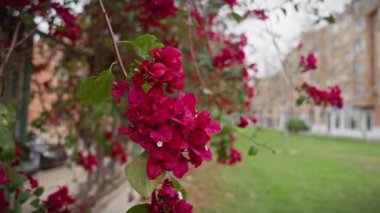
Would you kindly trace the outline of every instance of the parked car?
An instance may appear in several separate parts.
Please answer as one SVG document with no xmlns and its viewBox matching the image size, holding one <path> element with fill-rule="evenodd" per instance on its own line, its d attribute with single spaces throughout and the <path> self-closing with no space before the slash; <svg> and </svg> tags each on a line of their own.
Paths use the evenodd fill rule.
<svg viewBox="0 0 380 213">
<path fill-rule="evenodd" d="M 67 158 L 67 154 L 63 146 L 58 145 L 58 146 L 49 145 L 40 138 L 36 138 L 26 144 L 29 149 L 29 161 L 25 164 L 24 171 L 25 173 L 30 174 L 34 173 L 40 170 L 44 170 L 54 168 L 60 166 L 64 164 Z"/>
</svg>

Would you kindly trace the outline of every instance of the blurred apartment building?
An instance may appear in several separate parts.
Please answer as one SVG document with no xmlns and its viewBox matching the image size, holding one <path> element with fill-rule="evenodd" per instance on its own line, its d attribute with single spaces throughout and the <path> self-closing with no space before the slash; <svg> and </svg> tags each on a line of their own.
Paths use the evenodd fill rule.
<svg viewBox="0 0 380 213">
<path fill-rule="evenodd" d="M 284 66 L 284 70 L 271 77 L 257 81 L 257 96 L 254 102 L 254 108 L 261 124 L 268 127 L 284 129 L 286 120 L 292 117 L 298 117 L 307 123 L 313 133 L 339 136 L 365 138 L 371 139 L 380 138 L 380 0 L 362 0 L 355 1 L 346 8 L 345 12 L 336 19 L 336 23 L 305 34 L 302 36 L 303 49 L 295 49 L 288 55 Z M 298 107 L 294 104 L 298 95 L 292 88 L 300 85 L 304 81 L 323 89 L 339 84 L 343 92 L 344 104 L 344 109 L 318 107 L 308 104 Z M 304 55 L 313 51 L 318 59 L 318 69 L 304 74 L 294 73 L 299 63 L 300 55 Z M 288 79 L 292 79 L 293 85 Z"/>
</svg>

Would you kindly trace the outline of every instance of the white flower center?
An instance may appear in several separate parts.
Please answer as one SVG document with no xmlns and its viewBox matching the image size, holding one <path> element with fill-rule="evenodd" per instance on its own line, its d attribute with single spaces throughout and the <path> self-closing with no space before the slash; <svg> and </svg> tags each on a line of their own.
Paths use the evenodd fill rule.
<svg viewBox="0 0 380 213">
<path fill-rule="evenodd" d="M 157 147 L 162 147 L 163 146 L 163 142 L 162 141 L 158 141 L 157 143 Z"/>
<path fill-rule="evenodd" d="M 179 191 L 177 192 L 179 200 L 182 200 L 183 198 L 183 196 L 181 192 Z"/>
</svg>

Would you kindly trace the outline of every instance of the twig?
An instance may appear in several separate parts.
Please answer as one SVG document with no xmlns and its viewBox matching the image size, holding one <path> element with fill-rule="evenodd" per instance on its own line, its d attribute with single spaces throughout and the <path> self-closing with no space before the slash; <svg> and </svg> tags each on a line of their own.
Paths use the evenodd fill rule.
<svg viewBox="0 0 380 213">
<path fill-rule="evenodd" d="M 15 48 L 22 44 L 28 39 L 37 31 L 37 27 L 34 28 L 23 38 L 15 43 L 14 48 Z M 8 50 L 11 48 L 9 47 L 4 50 Z"/>
<path fill-rule="evenodd" d="M 276 151 L 273 149 L 262 143 L 257 142 L 257 141 L 250 137 L 249 137 L 242 133 L 238 131 L 236 131 L 238 134 L 244 137 L 249 140 L 250 140 L 255 144 L 264 148 L 270 151 L 274 154 L 276 154 Z"/>
<path fill-rule="evenodd" d="M 273 44 L 276 49 L 277 53 L 277 55 L 281 63 L 282 68 L 282 72 L 284 75 L 287 82 L 293 89 L 297 89 L 289 75 L 288 75 L 285 63 L 282 59 L 280 55 L 281 51 L 277 42 L 275 38 L 274 33 L 270 30 L 269 29 L 267 22 L 265 22 L 265 26 L 266 30 L 271 37 L 272 41 Z"/>
<path fill-rule="evenodd" d="M 63 46 L 69 49 L 71 49 L 69 50 L 74 52 L 72 53 L 87 55 L 91 55 L 91 52 L 89 50 L 85 49 L 83 49 L 83 50 L 75 46 L 69 44 L 61 40 L 60 40 L 53 36 L 49 34 L 43 32 L 39 30 L 36 30 L 36 33 L 43 37 L 44 37 L 53 41 L 58 44 Z"/>
<path fill-rule="evenodd" d="M 11 43 L 9 48 L 3 61 L 0 68 L 0 79 L 4 78 L 3 77 L 3 73 L 5 66 L 7 63 L 11 55 L 14 50 L 17 39 L 19 32 L 21 24 L 21 20 L 19 20 L 17 24 L 13 34 L 12 37 Z"/>
<path fill-rule="evenodd" d="M 115 37 L 110 21 L 110 20 L 103 4 L 102 0 L 98 0 L 100 6 L 102 10 L 103 15 L 110 33 L 115 53 L 117 57 L 118 63 L 127 79 L 128 75 L 124 67 L 119 51 Z"/>
<path fill-rule="evenodd" d="M 192 27 L 191 9 L 191 7 L 192 7 L 190 2 L 188 2 L 188 21 L 187 26 L 188 24 L 188 28 L 190 51 L 191 56 L 194 62 L 194 66 L 199 79 L 201 83 L 203 88 L 207 88 L 205 82 L 202 77 L 196 58 L 193 46 Z"/>
</svg>

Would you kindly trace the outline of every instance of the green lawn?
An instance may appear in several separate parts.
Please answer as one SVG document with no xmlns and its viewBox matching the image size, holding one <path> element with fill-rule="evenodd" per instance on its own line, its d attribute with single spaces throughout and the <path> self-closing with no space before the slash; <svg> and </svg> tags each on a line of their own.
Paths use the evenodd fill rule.
<svg viewBox="0 0 380 213">
<path fill-rule="evenodd" d="M 226 166 L 215 163 L 204 164 L 198 171 L 194 171 L 192 175 L 185 181 L 189 192 L 189 200 L 195 205 L 195 212 L 217 212 L 230 213 L 241 212 L 245 213 L 258 212 L 300 212 L 304 213 L 315 212 L 351 212 L 355 213 L 372 212 L 380 212 L 380 144 L 369 144 L 356 140 L 306 136 L 289 136 L 288 151 L 284 152 L 284 133 L 269 131 L 261 131 L 257 133 L 256 140 L 265 142 L 269 146 L 276 150 L 278 154 L 274 154 L 264 149 L 260 149 L 259 154 L 252 157 L 247 155 L 247 151 L 252 142 L 238 135 L 236 146 L 243 154 L 243 162 L 234 166 Z M 252 135 L 247 129 L 243 134 Z"/>
</svg>

